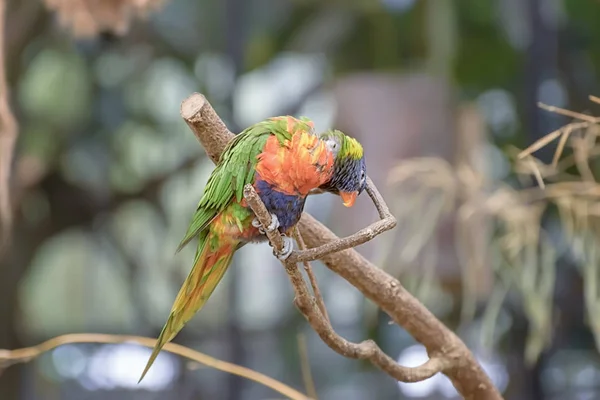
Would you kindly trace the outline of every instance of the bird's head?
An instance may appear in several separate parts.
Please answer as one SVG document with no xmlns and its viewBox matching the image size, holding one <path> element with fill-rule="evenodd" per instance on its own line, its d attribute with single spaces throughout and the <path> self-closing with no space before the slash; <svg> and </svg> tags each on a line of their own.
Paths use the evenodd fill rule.
<svg viewBox="0 0 600 400">
<path fill-rule="evenodd" d="M 346 207 L 352 207 L 358 195 L 360 195 L 365 188 L 366 184 L 366 165 L 364 157 L 363 147 L 357 140 L 346 135 L 342 132 L 338 130 L 330 130 L 320 134 L 320 139 L 324 141 L 327 147 L 334 154 L 334 171 L 330 181 L 320 187 L 321 189 L 341 196 L 343 202 Z"/>
</svg>

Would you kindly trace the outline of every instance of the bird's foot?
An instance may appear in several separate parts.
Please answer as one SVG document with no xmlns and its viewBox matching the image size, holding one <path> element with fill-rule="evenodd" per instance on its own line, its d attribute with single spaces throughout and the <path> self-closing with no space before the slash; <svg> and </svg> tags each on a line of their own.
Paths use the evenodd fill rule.
<svg viewBox="0 0 600 400">
<path fill-rule="evenodd" d="M 267 225 L 266 231 L 271 232 L 279 228 L 280 225 L 277 217 L 275 214 L 271 213 L 271 222 L 268 227 Z M 258 229 L 258 230 L 261 234 L 265 234 L 265 230 L 260 222 L 256 217 L 252 221 L 252 226 Z"/>
<path fill-rule="evenodd" d="M 287 236 L 283 235 L 282 234 L 283 245 L 283 249 L 279 252 L 278 253 L 275 249 L 273 252 L 276 257 L 280 260 L 283 261 L 285 260 L 292 254 L 294 247 L 293 243 L 293 239 Z"/>
</svg>

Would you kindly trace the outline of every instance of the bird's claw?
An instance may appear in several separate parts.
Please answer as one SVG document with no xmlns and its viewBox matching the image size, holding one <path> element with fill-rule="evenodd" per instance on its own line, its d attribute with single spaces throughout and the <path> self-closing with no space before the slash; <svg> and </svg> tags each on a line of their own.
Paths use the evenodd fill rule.
<svg viewBox="0 0 600 400">
<path fill-rule="evenodd" d="M 283 245 L 283 249 L 279 252 L 278 252 L 274 249 L 273 253 L 279 260 L 283 261 L 285 260 L 292 254 L 294 247 L 293 243 L 293 239 L 287 236 L 282 235 Z"/>
<path fill-rule="evenodd" d="M 266 231 L 271 232 L 279 228 L 280 225 L 278 219 L 276 215 L 271 213 L 271 222 L 268 227 L 267 225 Z M 252 226 L 258 229 L 258 230 L 261 234 L 265 234 L 265 230 L 260 222 L 256 217 L 252 221 Z"/>
<path fill-rule="evenodd" d="M 253 227 L 257 228 L 260 233 L 263 234 L 265 233 L 261 223 L 260 222 L 257 218 L 254 218 L 251 223 Z"/>
<path fill-rule="evenodd" d="M 276 215 L 275 214 L 271 214 L 271 222 L 269 226 L 267 227 L 267 231 L 271 232 L 279 228 L 280 224 Z"/>
</svg>

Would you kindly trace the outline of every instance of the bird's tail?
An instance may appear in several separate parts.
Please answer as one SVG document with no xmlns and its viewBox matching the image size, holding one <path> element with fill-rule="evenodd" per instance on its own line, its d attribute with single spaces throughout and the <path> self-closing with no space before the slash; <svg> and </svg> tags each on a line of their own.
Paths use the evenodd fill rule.
<svg viewBox="0 0 600 400">
<path fill-rule="evenodd" d="M 194 265 L 182 286 L 176 298 L 167 321 L 162 330 L 148 362 L 140 378 L 139 383 L 143 379 L 164 345 L 173 339 L 183 327 L 206 302 L 224 275 L 240 242 L 227 238 L 216 238 L 211 232 L 203 238 L 200 238 L 197 255 Z M 216 241 L 219 242 L 215 249 L 210 245 Z"/>
</svg>

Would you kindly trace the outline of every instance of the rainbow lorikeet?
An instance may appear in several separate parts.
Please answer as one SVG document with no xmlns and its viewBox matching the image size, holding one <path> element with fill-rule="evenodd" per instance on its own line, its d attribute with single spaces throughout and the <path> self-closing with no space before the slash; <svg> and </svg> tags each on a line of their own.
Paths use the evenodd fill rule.
<svg viewBox="0 0 600 400">
<path fill-rule="evenodd" d="M 228 144 L 209 179 L 187 232 L 179 246 L 178 251 L 196 237 L 199 239 L 194 264 L 176 298 L 169 316 L 161 332 L 148 362 L 141 376 L 141 381 L 164 345 L 171 340 L 206 302 L 224 275 L 236 250 L 247 243 L 267 240 L 264 231 L 243 197 L 243 187 L 251 183 L 271 215 L 273 221 L 267 230 L 277 229 L 284 235 L 290 232 L 300 219 L 306 199 L 311 190 L 320 188 L 340 195 L 346 206 L 350 207 L 364 186 L 360 171 L 356 173 L 354 168 L 343 167 L 361 161 L 364 172 L 364 162 L 361 145 L 355 139 L 347 140 L 341 132 L 320 137 L 314 134 L 312 121 L 285 116 L 271 118 L 253 125 L 239 134 Z M 293 250 L 293 240 L 285 235 L 283 253 L 276 255 L 281 259 L 287 258 Z M 334 175 L 337 170 L 347 178 L 342 180 Z"/>
</svg>

